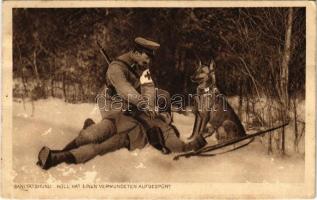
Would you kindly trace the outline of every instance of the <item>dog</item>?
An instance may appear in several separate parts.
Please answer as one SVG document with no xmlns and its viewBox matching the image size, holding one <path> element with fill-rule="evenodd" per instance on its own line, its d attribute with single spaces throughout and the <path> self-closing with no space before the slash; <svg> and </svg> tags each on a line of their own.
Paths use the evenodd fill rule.
<svg viewBox="0 0 317 200">
<path fill-rule="evenodd" d="M 246 136 L 245 130 L 239 118 L 230 105 L 226 99 L 224 95 L 221 94 L 216 86 L 215 71 L 215 64 L 213 60 L 211 60 L 209 66 L 201 64 L 201 62 L 199 62 L 198 66 L 193 75 L 190 77 L 193 82 L 198 84 L 196 91 L 197 93 L 194 97 L 195 102 L 193 110 L 195 114 L 195 121 L 192 133 L 189 139 L 194 138 L 202 134 L 205 138 L 210 136 L 216 133 L 216 137 L 218 142 L 219 143 L 236 138 Z M 206 125 L 210 125 L 209 129 Z"/>
</svg>

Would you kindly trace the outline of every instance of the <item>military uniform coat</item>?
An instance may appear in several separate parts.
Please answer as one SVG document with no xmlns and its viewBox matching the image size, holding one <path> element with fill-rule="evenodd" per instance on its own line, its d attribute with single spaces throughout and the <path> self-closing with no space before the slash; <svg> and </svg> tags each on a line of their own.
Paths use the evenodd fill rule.
<svg viewBox="0 0 317 200">
<path fill-rule="evenodd" d="M 109 66 L 106 75 L 106 85 L 101 93 L 97 98 L 97 102 L 103 119 L 109 119 L 113 121 L 115 125 L 117 133 L 121 133 L 125 132 L 128 134 L 130 142 L 130 150 L 138 148 L 143 148 L 147 143 L 146 131 L 143 127 L 137 120 L 132 117 L 125 114 L 125 110 L 131 109 L 143 100 L 143 96 L 141 94 L 141 84 L 140 79 L 144 79 L 144 75 L 148 75 L 146 79 L 150 79 L 148 72 L 146 74 L 133 68 L 135 65 L 129 55 L 129 52 L 118 57 L 119 61 L 113 61 Z M 154 92 L 154 86 L 153 82 L 151 83 L 146 83 L 147 87 L 151 86 Z"/>
</svg>

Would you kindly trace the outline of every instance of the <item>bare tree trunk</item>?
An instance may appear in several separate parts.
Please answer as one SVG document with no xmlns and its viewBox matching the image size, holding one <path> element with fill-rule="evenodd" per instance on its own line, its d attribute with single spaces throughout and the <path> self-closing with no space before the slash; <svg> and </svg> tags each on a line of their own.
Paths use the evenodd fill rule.
<svg viewBox="0 0 317 200">
<path fill-rule="evenodd" d="M 250 121 L 249 118 L 249 109 L 250 111 L 249 106 L 249 95 L 247 95 L 246 100 L 246 123 L 248 127 L 250 123 L 248 122 Z"/>
<path fill-rule="evenodd" d="M 183 83 L 183 90 L 187 95 L 188 91 L 188 68 L 185 64 L 184 60 L 185 60 L 186 53 L 187 52 L 183 51 L 181 53 L 181 59 L 180 57 L 181 61 L 180 59 L 181 63 L 181 66 L 180 66 L 183 71 L 184 82 Z"/>
<path fill-rule="evenodd" d="M 282 127 L 282 131 L 281 146 L 281 154 L 284 155 L 285 155 L 285 127 Z M 284 123 L 284 118 L 283 121 Z"/>
<path fill-rule="evenodd" d="M 288 119 L 289 102 L 288 87 L 289 82 L 288 78 L 289 74 L 289 64 L 291 53 L 291 44 L 292 30 L 293 12 L 293 8 L 289 8 L 288 10 L 287 23 L 285 37 L 285 43 L 283 56 L 281 70 L 281 76 L 280 74 L 281 79 L 280 83 L 281 93 L 282 98 L 281 101 L 282 107 L 282 111 L 281 115 L 283 123 Z M 283 127 L 281 135 L 281 152 L 283 156 L 285 153 L 285 130 Z"/>
<path fill-rule="evenodd" d="M 19 45 L 18 44 L 19 56 L 20 67 L 21 73 L 21 77 L 24 91 L 23 91 L 22 95 L 22 99 L 24 111 L 26 111 L 25 101 L 25 97 L 29 96 L 28 95 L 28 91 L 26 83 L 27 80 L 26 80 L 24 72 L 24 66 L 22 60 L 21 50 Z"/>
<path fill-rule="evenodd" d="M 175 54 L 176 66 L 175 67 L 177 71 L 180 71 L 180 67 L 181 61 L 180 51 L 178 47 L 175 52 Z"/>
<path fill-rule="evenodd" d="M 53 64 L 51 65 L 50 66 L 50 78 L 51 92 L 51 96 L 54 97 L 55 97 L 54 88 L 55 88 L 54 84 L 55 78 L 55 72 L 56 66 L 55 68 L 56 63 L 56 59 L 54 56 L 53 60 Z"/>
<path fill-rule="evenodd" d="M 299 136 L 298 130 L 297 119 L 297 113 L 296 98 L 294 97 L 293 101 L 293 105 L 294 121 L 294 137 L 295 135 L 294 142 L 294 150 L 297 154 L 298 150 Z"/>
<path fill-rule="evenodd" d="M 242 119 L 242 115 L 243 101 L 243 82 L 241 79 L 239 82 L 239 101 L 238 114 L 240 119 Z"/>
<path fill-rule="evenodd" d="M 79 88 L 81 92 L 81 101 L 84 102 L 85 100 L 85 91 L 83 85 L 83 84 L 81 81 L 79 84 Z"/>
<path fill-rule="evenodd" d="M 268 146 L 268 153 L 269 155 L 273 153 L 272 146 L 272 134 L 270 133 L 268 133 L 269 137 Z"/>
<path fill-rule="evenodd" d="M 40 80 L 38 71 L 37 60 L 37 55 L 36 50 L 34 50 L 33 55 L 33 65 L 35 76 L 36 76 L 37 84 L 38 86 L 40 84 Z"/>
<path fill-rule="evenodd" d="M 288 12 L 287 27 L 286 25 L 287 28 L 285 36 L 285 43 L 283 56 L 281 74 L 281 78 L 280 87 L 282 91 L 282 97 L 285 105 L 287 108 L 289 103 L 288 90 L 288 85 L 289 79 L 288 81 L 289 69 L 289 64 L 291 53 L 291 41 L 293 14 L 293 8 L 289 8 Z"/>
<path fill-rule="evenodd" d="M 51 96 L 54 97 L 55 97 L 54 88 L 55 88 L 54 83 L 54 77 L 51 77 Z"/>
<path fill-rule="evenodd" d="M 23 66 L 21 66 L 22 70 L 21 68 L 21 77 L 24 90 L 22 95 L 22 99 L 24 111 L 26 111 L 25 101 L 25 97 L 29 96 L 28 95 L 28 91 L 26 83 L 26 78 L 25 78 L 23 70 L 24 70 Z"/>
<path fill-rule="evenodd" d="M 273 153 L 272 144 L 272 134 L 270 133 L 268 133 L 269 138 L 268 139 L 268 154 L 272 154 Z M 268 113 L 269 117 L 268 115 L 269 126 L 271 127 L 273 126 L 273 122 L 272 109 L 273 108 L 269 107 Z M 272 99 L 268 100 L 271 101 L 271 100 Z"/>
<path fill-rule="evenodd" d="M 78 84 L 74 83 L 71 85 L 73 89 L 73 103 L 77 103 L 78 99 L 77 85 Z"/>
<path fill-rule="evenodd" d="M 66 85 L 66 79 L 65 75 L 66 77 L 65 72 L 63 72 L 62 77 L 62 88 L 64 97 L 64 101 L 67 102 Z"/>
</svg>

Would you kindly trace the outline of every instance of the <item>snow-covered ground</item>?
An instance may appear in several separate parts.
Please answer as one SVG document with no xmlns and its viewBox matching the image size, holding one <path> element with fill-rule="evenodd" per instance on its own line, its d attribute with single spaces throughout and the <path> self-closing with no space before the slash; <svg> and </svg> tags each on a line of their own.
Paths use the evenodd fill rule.
<svg viewBox="0 0 317 200">
<path fill-rule="evenodd" d="M 47 171 L 40 169 L 36 164 L 38 152 L 44 144 L 53 149 L 60 149 L 77 135 L 85 119 L 89 116 L 96 121 L 101 120 L 98 111 L 93 104 L 68 104 L 59 99 L 48 99 L 35 102 L 35 111 L 34 116 L 30 116 L 31 112 L 31 104 L 27 102 L 25 111 L 21 102 L 13 102 L 13 131 L 12 135 L 13 145 L 13 166 L 15 174 L 14 181 L 18 183 L 38 183 L 42 182 L 53 183 L 65 182 L 72 183 L 79 181 L 94 182 L 189 182 L 249 182 L 260 183 L 267 182 L 271 183 L 280 182 L 304 182 L 304 154 L 288 154 L 282 158 L 276 154 L 268 155 L 267 150 L 259 138 L 245 148 L 233 152 L 206 158 L 199 157 L 183 158 L 177 161 L 173 161 L 174 154 L 164 155 L 150 146 L 130 152 L 124 149 L 103 156 L 99 156 L 84 164 L 72 165 L 62 164 Z M 194 116 L 190 114 L 186 116 L 174 112 L 174 120 L 184 139 L 190 135 L 194 120 Z"/>
</svg>

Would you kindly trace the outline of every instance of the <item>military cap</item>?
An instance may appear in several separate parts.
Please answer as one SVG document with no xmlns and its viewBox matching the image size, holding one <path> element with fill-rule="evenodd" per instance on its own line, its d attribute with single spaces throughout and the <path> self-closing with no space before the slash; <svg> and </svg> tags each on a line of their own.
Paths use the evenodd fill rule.
<svg viewBox="0 0 317 200">
<path fill-rule="evenodd" d="M 160 47 L 160 43 L 159 45 L 158 43 L 141 37 L 137 37 L 136 39 L 135 37 L 135 41 L 134 39 L 136 49 L 139 50 L 143 51 L 151 56 L 155 55 L 155 51 Z"/>
</svg>

